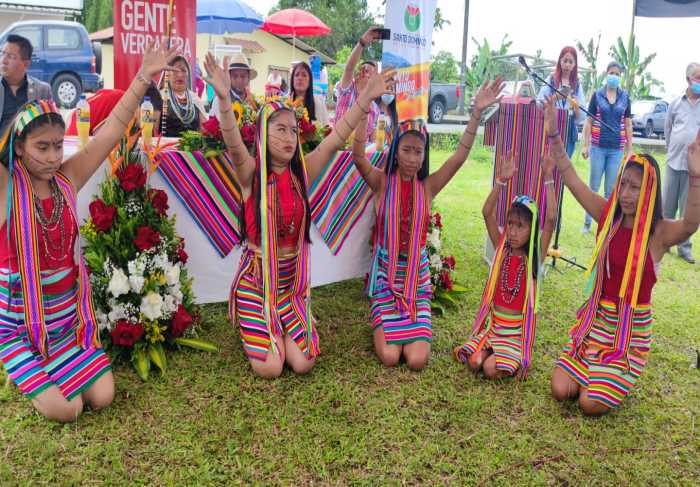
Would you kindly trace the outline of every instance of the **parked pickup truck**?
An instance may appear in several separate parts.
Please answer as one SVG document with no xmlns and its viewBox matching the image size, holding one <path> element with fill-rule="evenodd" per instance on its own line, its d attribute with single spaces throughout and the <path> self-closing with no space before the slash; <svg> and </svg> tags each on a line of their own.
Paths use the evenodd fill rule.
<svg viewBox="0 0 700 487">
<path fill-rule="evenodd" d="M 430 85 L 429 104 L 429 121 L 432 123 L 441 123 L 446 113 L 457 108 L 461 92 L 461 88 L 459 84 L 451 83 L 444 83 L 431 81 Z"/>
<path fill-rule="evenodd" d="M 55 102 L 61 106 L 68 108 L 74 108 L 83 90 L 93 92 L 103 87 L 103 80 L 101 76 L 101 44 L 89 42 L 87 31 L 83 25 L 75 22 L 59 21 L 18 21 L 10 25 L 0 36 L 0 45 L 4 44 L 6 37 L 11 34 L 21 35 L 29 40 L 34 48 L 28 74 L 51 85 Z"/>
<path fill-rule="evenodd" d="M 662 100 L 638 100 L 633 102 L 631 107 L 633 131 L 641 133 L 644 138 L 651 138 L 658 134 L 663 136 L 665 123 L 668 109 L 668 104 Z"/>
</svg>

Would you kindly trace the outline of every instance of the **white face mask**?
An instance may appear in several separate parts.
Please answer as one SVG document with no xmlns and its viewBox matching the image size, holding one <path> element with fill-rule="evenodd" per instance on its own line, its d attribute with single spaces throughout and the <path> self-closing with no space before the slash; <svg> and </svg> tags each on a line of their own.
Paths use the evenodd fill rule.
<svg viewBox="0 0 700 487">
<path fill-rule="evenodd" d="M 382 102 L 386 105 L 388 106 L 395 98 L 395 95 L 392 93 L 387 93 L 389 94 L 385 94 L 381 95 Z"/>
</svg>

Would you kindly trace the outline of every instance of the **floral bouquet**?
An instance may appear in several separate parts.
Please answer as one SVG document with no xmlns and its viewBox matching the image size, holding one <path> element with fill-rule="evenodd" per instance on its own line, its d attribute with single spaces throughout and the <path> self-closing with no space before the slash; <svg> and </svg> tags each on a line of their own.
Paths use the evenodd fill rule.
<svg viewBox="0 0 700 487">
<path fill-rule="evenodd" d="M 148 187 L 146 171 L 140 161 L 140 153 L 123 140 L 118 149 L 123 155 L 112 170 L 116 171 L 101 184 L 100 193 L 89 205 L 90 216 L 80 230 L 86 241 L 84 253 L 89 269 L 97 321 L 105 347 L 113 351 L 117 358 L 129 358 L 141 379 L 146 380 L 153 365 L 163 374 L 166 369 L 165 346 L 176 347 L 180 345 L 215 352 L 216 346 L 197 339 L 198 311 L 194 304 L 190 278 L 185 267 L 188 257 L 184 249 L 184 240 L 175 233 L 175 217 L 167 218 L 168 198 L 164 191 Z"/>
<path fill-rule="evenodd" d="M 298 124 L 302 143 L 302 149 L 305 155 L 311 152 L 321 143 L 322 140 L 330 135 L 331 130 L 331 126 L 322 126 L 317 122 L 311 122 L 308 117 L 308 112 L 307 116 L 300 119 Z"/>
<path fill-rule="evenodd" d="M 232 105 L 232 109 L 234 113 L 243 142 L 251 155 L 255 154 L 256 148 L 255 143 L 257 110 L 248 103 L 233 102 Z"/>
<path fill-rule="evenodd" d="M 443 227 L 440 212 L 435 212 L 431 214 L 427 237 L 426 249 L 428 254 L 430 272 L 433 289 L 432 311 L 440 315 L 445 315 L 445 306 L 450 305 L 457 305 L 453 295 L 465 293 L 466 288 L 454 282 L 453 277 L 456 262 L 454 256 L 441 256 L 442 245 L 441 240 L 441 232 Z"/>
<path fill-rule="evenodd" d="M 216 157 L 223 153 L 226 149 L 219 123 L 219 120 L 214 115 L 202 124 L 201 131 L 194 131 L 190 130 L 182 132 L 178 146 L 180 150 L 191 152 L 197 151 L 202 152 L 205 158 Z"/>
</svg>

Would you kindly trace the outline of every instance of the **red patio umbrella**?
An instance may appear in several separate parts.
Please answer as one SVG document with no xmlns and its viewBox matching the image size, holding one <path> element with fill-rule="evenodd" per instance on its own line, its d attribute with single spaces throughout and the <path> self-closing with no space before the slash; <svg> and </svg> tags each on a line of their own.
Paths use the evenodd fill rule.
<svg viewBox="0 0 700 487">
<path fill-rule="evenodd" d="M 293 55 L 294 57 L 295 41 L 296 36 L 320 36 L 329 34 L 332 29 L 315 16 L 307 11 L 292 8 L 278 11 L 266 18 L 261 29 L 272 34 L 281 35 L 291 35 L 293 38 Z"/>
<path fill-rule="evenodd" d="M 328 26 L 315 16 L 307 11 L 293 8 L 278 11 L 266 18 L 261 29 L 270 33 L 279 35 L 304 36 L 318 36 L 330 34 L 331 30 Z"/>
</svg>

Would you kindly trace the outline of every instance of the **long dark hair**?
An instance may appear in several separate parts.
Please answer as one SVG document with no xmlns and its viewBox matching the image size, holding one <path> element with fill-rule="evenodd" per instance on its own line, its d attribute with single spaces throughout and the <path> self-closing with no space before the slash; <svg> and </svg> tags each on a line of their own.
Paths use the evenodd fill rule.
<svg viewBox="0 0 700 487">
<path fill-rule="evenodd" d="M 400 141 L 405 135 L 409 134 L 414 135 L 424 141 L 424 159 L 421 167 L 417 173 L 417 178 L 421 181 L 429 175 L 429 134 L 420 132 L 416 130 L 408 130 L 398 135 L 398 127 L 394 126 L 394 137 L 391 145 L 389 151 L 387 164 L 385 164 L 385 173 L 388 175 L 392 174 L 398 169 L 398 149 Z"/>
<path fill-rule="evenodd" d="M 663 206 L 661 190 L 661 180 L 660 169 L 658 163 L 651 154 L 646 153 L 642 154 L 638 156 L 648 160 L 654 170 L 657 182 L 657 187 L 652 216 L 652 220 L 650 230 L 650 235 L 653 235 L 657 223 L 663 219 Z M 629 159 L 624 166 L 623 171 L 629 168 L 633 168 L 643 172 L 643 167 L 640 163 L 633 159 Z M 619 217 L 621 212 L 619 201 L 615 209 L 615 218 Z"/>
<path fill-rule="evenodd" d="M 310 233 L 310 224 L 311 218 L 306 185 L 304 177 L 304 169 L 302 163 L 300 148 L 298 142 L 295 152 L 290 162 L 290 170 L 300 183 L 301 194 L 304 206 L 305 214 L 305 220 L 304 237 L 307 242 L 311 244 Z M 258 229 L 261 229 L 261 222 L 260 205 L 261 201 L 260 180 L 259 172 L 257 169 L 254 174 L 253 187 L 253 193 L 255 200 L 255 219 Z M 265 115 L 261 109 L 257 119 L 258 127 L 261 122 L 261 117 Z M 270 115 L 270 121 L 281 111 L 281 110 Z M 270 159 L 269 147 L 267 150 L 266 159 Z M 243 236 L 246 237 L 245 226 L 243 224 Z M 268 166 L 267 171 L 269 176 L 272 169 Z M 260 234 L 261 241 L 264 237 Z"/>
<path fill-rule="evenodd" d="M 540 250 L 538 245 L 539 239 L 539 224 L 534 224 L 534 230 L 535 234 L 528 239 L 525 249 L 526 255 L 529 255 L 529 245 L 532 238 L 535 245 L 532 254 L 532 261 L 530 264 L 532 271 L 532 277 L 537 280 L 539 268 L 539 256 Z M 514 201 L 509 210 L 509 215 L 513 215 L 527 222 L 527 224 L 531 229 L 533 226 L 532 224 L 534 216 L 530 207 L 518 201 Z M 505 228 L 504 231 L 508 231 Z"/>
<path fill-rule="evenodd" d="M 307 63 L 302 61 L 295 64 L 290 75 L 290 96 L 292 100 L 296 99 L 297 95 L 294 85 L 294 77 L 298 69 L 304 69 L 307 73 L 309 77 L 309 84 L 304 96 L 304 105 L 307 109 L 310 121 L 316 121 L 315 106 L 315 102 L 313 94 L 313 78 L 310 66 Z"/>
<path fill-rule="evenodd" d="M 20 135 L 14 137 L 12 143 L 22 142 L 35 130 L 41 127 L 48 126 L 60 126 L 64 131 L 66 127 L 64 121 L 60 114 L 56 113 L 46 113 L 32 120 L 24 129 Z M 0 152 L 0 162 L 4 167 L 9 167 L 10 147 L 11 141 L 8 136 L 7 142 Z M 3 135 L 3 141 L 10 130 L 13 131 L 15 127 L 16 116 L 8 125 Z M 18 113 L 24 112 L 29 102 L 19 109 Z"/>
</svg>

